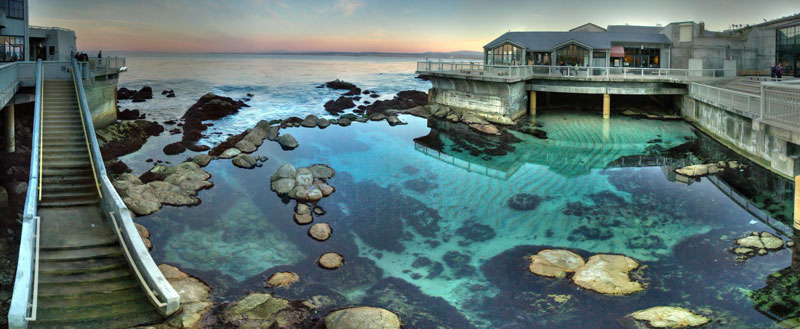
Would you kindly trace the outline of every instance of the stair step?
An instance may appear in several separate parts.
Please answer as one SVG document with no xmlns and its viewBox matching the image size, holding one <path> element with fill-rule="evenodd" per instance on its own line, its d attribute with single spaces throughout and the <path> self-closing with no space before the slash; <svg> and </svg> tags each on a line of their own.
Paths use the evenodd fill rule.
<svg viewBox="0 0 800 329">
<path fill-rule="evenodd" d="M 43 161 L 47 161 L 70 160 L 78 160 L 87 159 L 88 161 L 88 156 L 83 148 L 82 149 L 80 149 L 84 152 L 78 152 L 58 154 L 51 154 L 53 153 L 44 154 L 42 158 Z"/>
<path fill-rule="evenodd" d="M 88 293 L 77 296 L 63 297 L 49 297 L 39 296 L 39 309 L 77 308 L 75 307 L 107 305 L 118 304 L 133 300 L 140 299 L 143 297 L 143 291 L 139 286 L 126 289 L 121 289 L 112 294 L 100 293 Z M 107 274 L 112 272 L 103 272 Z"/>
<path fill-rule="evenodd" d="M 63 207 L 76 207 L 81 206 L 94 205 L 98 203 L 99 199 L 93 200 L 75 200 L 57 201 L 53 201 L 43 200 L 37 204 L 41 207 L 50 207 L 54 208 Z"/>
<path fill-rule="evenodd" d="M 96 283 L 127 279 L 131 280 L 135 279 L 129 269 L 122 268 L 103 272 L 84 273 L 60 275 L 49 275 L 40 277 L 39 284 L 92 284 Z"/>
<path fill-rule="evenodd" d="M 71 192 L 42 193 L 42 202 L 59 201 L 85 200 L 89 201 L 93 200 L 97 200 L 97 195 L 96 190 L 87 190 L 89 191 Z"/>
<path fill-rule="evenodd" d="M 80 116 L 76 114 L 72 116 L 70 116 L 58 117 L 46 115 L 45 116 L 44 120 L 45 124 L 50 123 L 76 123 L 80 124 L 81 122 Z"/>
<path fill-rule="evenodd" d="M 84 184 L 89 184 L 93 185 L 95 183 L 94 179 L 90 176 L 47 176 L 42 178 L 43 187 L 54 184 L 73 184 L 77 185 Z"/>
<path fill-rule="evenodd" d="M 66 261 L 83 260 L 95 258 L 122 257 L 122 251 L 118 245 L 112 245 L 110 246 L 95 246 L 78 249 L 55 250 L 41 251 L 40 256 L 40 260 L 55 261 Z"/>
<path fill-rule="evenodd" d="M 109 281 L 97 282 L 75 283 L 64 284 L 66 283 L 59 283 L 39 284 L 39 296 L 75 296 L 87 293 L 110 293 L 117 291 L 139 286 L 139 282 L 131 276 L 126 276 Z"/>
<path fill-rule="evenodd" d="M 96 191 L 96 185 L 92 184 L 51 184 L 43 185 L 43 194 L 56 193 L 54 194 L 62 193 L 83 192 Z"/>
<path fill-rule="evenodd" d="M 73 147 L 79 147 L 83 146 L 85 150 L 86 143 L 85 138 L 84 140 L 78 141 L 61 141 L 53 143 L 46 143 L 45 145 L 49 148 L 53 149 L 57 149 Z"/>
<path fill-rule="evenodd" d="M 54 275 L 69 274 L 76 274 L 94 272 L 99 272 L 123 268 L 128 266 L 124 258 L 121 257 L 117 258 L 107 258 L 83 260 L 66 262 L 56 262 L 44 261 L 40 262 L 40 274 Z"/>
<path fill-rule="evenodd" d="M 126 303 L 118 305 L 111 305 L 107 307 L 93 307 L 83 310 L 61 314 L 51 317 L 50 314 L 46 314 L 30 324 L 29 328 L 68 328 L 101 329 L 126 328 L 162 323 L 165 319 L 158 313 L 152 305 L 148 306 L 143 302 L 138 302 L 130 306 Z"/>
<path fill-rule="evenodd" d="M 91 165 L 89 161 L 88 157 L 77 161 L 68 160 L 64 160 L 42 161 L 42 168 L 79 168 L 90 167 Z"/>
</svg>

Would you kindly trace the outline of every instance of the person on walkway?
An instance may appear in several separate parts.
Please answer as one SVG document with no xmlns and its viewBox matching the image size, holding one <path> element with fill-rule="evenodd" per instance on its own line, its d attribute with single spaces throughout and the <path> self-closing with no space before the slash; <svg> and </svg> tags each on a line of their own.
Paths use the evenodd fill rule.
<svg viewBox="0 0 800 329">
<path fill-rule="evenodd" d="M 564 66 L 565 65 L 563 61 L 560 61 L 558 64 L 560 68 L 560 72 L 563 77 L 565 75 L 565 71 Z"/>
<path fill-rule="evenodd" d="M 770 68 L 771 74 L 771 81 L 775 81 L 776 77 L 776 66 L 773 62 L 773 64 Z"/>
<path fill-rule="evenodd" d="M 782 80 L 783 68 L 781 64 L 779 63 L 778 62 L 776 69 L 776 76 L 778 81 L 780 81 Z"/>
<path fill-rule="evenodd" d="M 102 51 L 101 49 L 98 53 L 97 58 L 100 59 L 102 58 Z"/>
</svg>

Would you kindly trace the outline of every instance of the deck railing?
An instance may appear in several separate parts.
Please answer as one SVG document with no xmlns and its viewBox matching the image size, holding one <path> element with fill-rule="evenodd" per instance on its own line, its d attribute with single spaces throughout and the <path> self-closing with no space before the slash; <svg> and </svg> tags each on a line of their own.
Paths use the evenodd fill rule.
<svg viewBox="0 0 800 329">
<path fill-rule="evenodd" d="M 514 66 L 490 65 L 474 62 L 451 62 L 419 61 L 417 65 L 417 73 L 443 73 L 460 76 L 468 76 L 502 78 L 509 79 L 527 79 L 537 77 L 577 78 L 595 80 L 625 79 L 638 80 L 658 79 L 688 81 L 710 78 L 730 77 L 736 75 L 736 70 L 712 69 L 687 69 L 653 68 L 607 67 L 567 66 L 535 65 L 520 65 Z"/>
<path fill-rule="evenodd" d="M 761 82 L 761 89 L 762 100 L 761 104 L 761 116 L 763 120 L 767 120 L 795 126 L 800 126 L 800 80 L 792 80 L 794 81 L 772 82 Z"/>
<path fill-rule="evenodd" d="M 692 83 L 689 87 L 689 95 L 694 98 L 750 118 L 761 118 L 761 96 L 744 93 L 722 88 L 696 83 Z"/>
</svg>

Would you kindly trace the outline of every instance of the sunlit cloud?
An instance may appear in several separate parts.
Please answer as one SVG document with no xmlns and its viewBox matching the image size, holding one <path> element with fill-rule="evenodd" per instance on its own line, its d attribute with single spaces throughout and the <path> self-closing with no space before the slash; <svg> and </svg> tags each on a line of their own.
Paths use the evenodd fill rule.
<svg viewBox="0 0 800 329">
<path fill-rule="evenodd" d="M 342 13 L 346 16 L 350 16 L 356 11 L 366 5 L 365 1 L 359 0 L 338 0 L 333 7 L 336 10 Z"/>
</svg>

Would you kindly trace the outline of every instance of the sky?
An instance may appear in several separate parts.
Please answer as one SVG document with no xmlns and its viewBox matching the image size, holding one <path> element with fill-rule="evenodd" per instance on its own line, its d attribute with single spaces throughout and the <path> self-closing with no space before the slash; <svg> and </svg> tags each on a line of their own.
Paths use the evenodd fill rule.
<svg viewBox="0 0 800 329">
<path fill-rule="evenodd" d="M 79 50 L 188 52 L 344 51 L 413 52 L 468 50 L 480 51 L 485 44 L 507 31 L 563 31 L 589 22 L 602 26 L 623 24 L 638 25 L 651 25 L 682 21 L 704 21 L 708 30 L 725 30 L 732 24 L 752 24 L 800 12 L 800 0 L 686 0 L 657 1 L 515 0 L 400 0 L 388 1 L 366 0 L 65 0 L 31 0 L 29 7 L 31 25 L 65 27 L 76 31 Z"/>
</svg>

